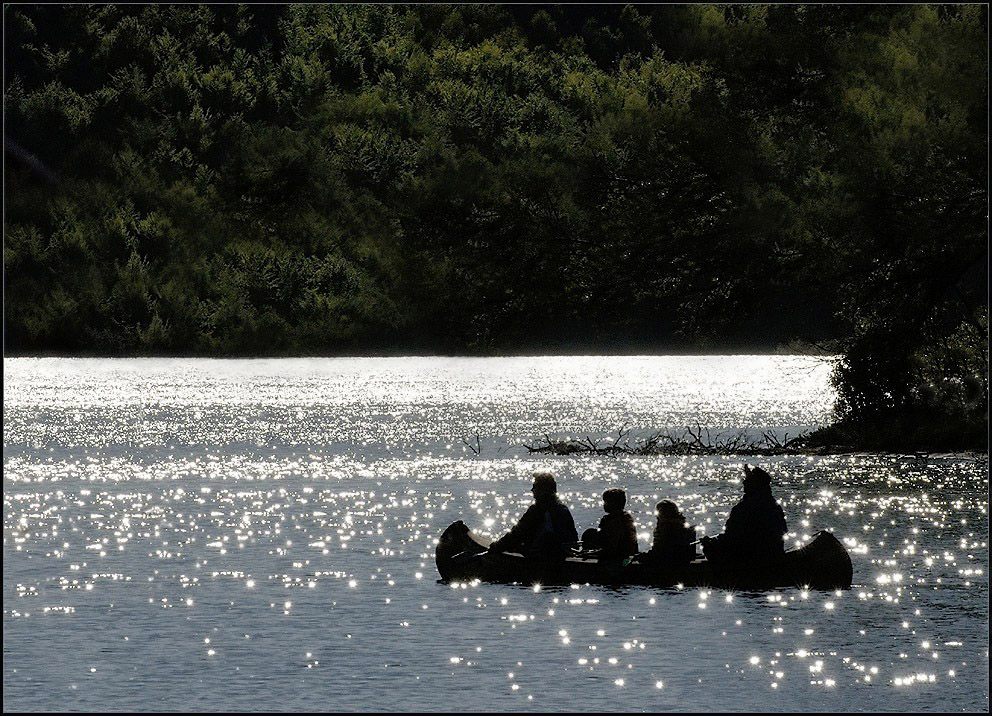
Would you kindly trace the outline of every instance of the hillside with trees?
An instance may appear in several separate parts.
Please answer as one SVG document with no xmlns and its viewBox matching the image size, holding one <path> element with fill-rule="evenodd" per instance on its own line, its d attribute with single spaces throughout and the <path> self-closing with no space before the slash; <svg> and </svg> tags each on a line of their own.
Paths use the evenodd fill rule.
<svg viewBox="0 0 992 716">
<path fill-rule="evenodd" d="M 826 345 L 842 355 L 836 375 L 838 424 L 823 439 L 885 449 L 988 447 L 988 8 L 984 5 L 576 5 L 13 5 L 5 7 L 5 353 L 10 354 L 249 356 L 390 353 L 652 352 L 770 350 L 793 341 Z"/>
</svg>

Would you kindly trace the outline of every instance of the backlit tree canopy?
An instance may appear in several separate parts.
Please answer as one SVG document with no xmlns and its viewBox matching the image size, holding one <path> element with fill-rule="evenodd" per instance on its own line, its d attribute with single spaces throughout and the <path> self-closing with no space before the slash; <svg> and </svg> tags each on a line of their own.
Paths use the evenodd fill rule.
<svg viewBox="0 0 992 716">
<path fill-rule="evenodd" d="M 791 341 L 840 341 L 839 412 L 848 422 L 948 410 L 964 422 L 987 423 L 987 7 L 982 5 L 501 6 L 497 5 L 17 5 L 5 7 L 5 344 L 7 351 L 109 354 L 264 355 L 442 351 L 490 353 L 559 350 L 676 350 L 768 348 Z"/>
</svg>

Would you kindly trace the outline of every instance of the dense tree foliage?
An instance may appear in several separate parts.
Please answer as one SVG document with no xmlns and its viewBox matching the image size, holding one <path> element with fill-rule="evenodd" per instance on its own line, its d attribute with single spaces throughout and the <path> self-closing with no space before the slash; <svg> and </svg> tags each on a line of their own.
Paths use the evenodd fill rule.
<svg viewBox="0 0 992 716">
<path fill-rule="evenodd" d="M 409 351 L 655 350 L 768 347 L 794 340 L 840 342 L 838 413 L 850 436 L 886 421 L 908 435 L 929 419 L 982 431 L 987 423 L 987 7 L 979 5 L 712 6 L 280 5 L 231 6 L 23 5 L 5 7 L 5 348 L 17 352 L 236 355 Z"/>
</svg>

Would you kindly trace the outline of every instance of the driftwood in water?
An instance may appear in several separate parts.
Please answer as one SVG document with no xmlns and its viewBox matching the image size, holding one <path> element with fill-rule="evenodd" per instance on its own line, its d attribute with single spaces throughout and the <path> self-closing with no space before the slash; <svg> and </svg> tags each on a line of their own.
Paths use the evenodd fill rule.
<svg viewBox="0 0 992 716">
<path fill-rule="evenodd" d="M 787 433 L 781 441 L 773 432 L 765 431 L 758 437 L 749 436 L 742 430 L 728 437 L 723 434 L 712 437 L 709 430 L 698 427 L 688 427 L 679 435 L 661 431 L 631 442 L 628 429 L 619 430 L 616 438 L 594 440 L 587 436 L 582 439 L 569 438 L 557 440 L 545 435 L 543 442 L 523 446 L 531 453 L 561 455 L 725 455 L 766 456 L 815 452 L 806 446 L 806 433 L 790 438 Z"/>
</svg>

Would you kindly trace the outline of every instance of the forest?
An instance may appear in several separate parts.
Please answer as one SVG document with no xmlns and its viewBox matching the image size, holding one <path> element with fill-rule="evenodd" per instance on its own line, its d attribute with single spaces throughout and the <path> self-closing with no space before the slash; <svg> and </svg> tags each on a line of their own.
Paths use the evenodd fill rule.
<svg viewBox="0 0 992 716">
<path fill-rule="evenodd" d="M 988 5 L 863 5 L 5 5 L 4 355 L 215 356 L 693 352 L 751 352 L 800 347 L 838 353 L 836 422 L 820 439 L 867 449 L 988 449 Z"/>
</svg>

